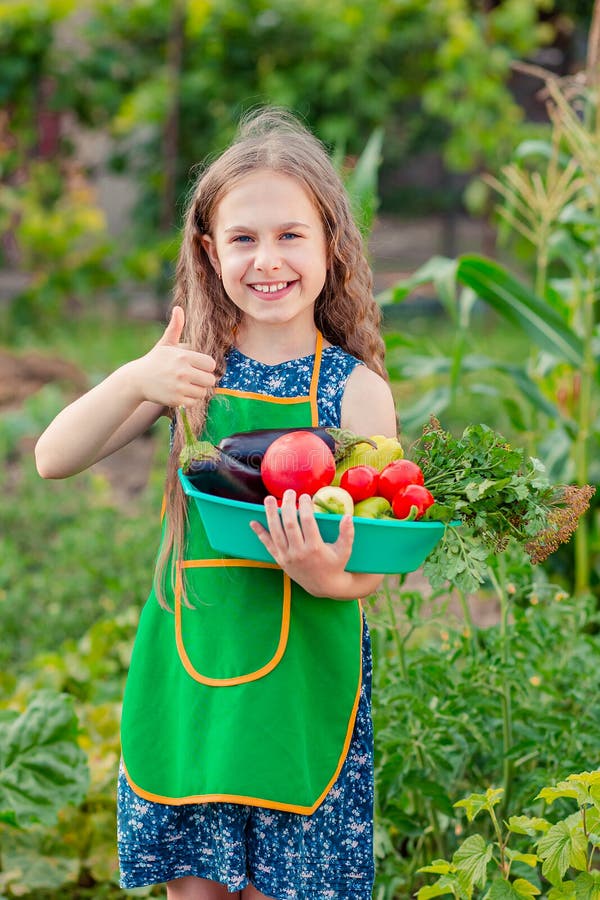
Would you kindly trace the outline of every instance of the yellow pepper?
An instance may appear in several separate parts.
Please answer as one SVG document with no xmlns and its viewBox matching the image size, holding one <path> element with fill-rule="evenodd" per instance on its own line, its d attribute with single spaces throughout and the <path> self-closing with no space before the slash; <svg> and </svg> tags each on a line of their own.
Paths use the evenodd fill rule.
<svg viewBox="0 0 600 900">
<path fill-rule="evenodd" d="M 360 465 L 370 465 L 380 471 L 389 463 L 404 456 L 403 448 L 397 438 L 388 437 L 381 435 L 375 435 L 369 438 L 376 444 L 376 448 L 367 443 L 356 444 L 344 458 L 338 463 L 333 481 L 333 485 L 338 485 L 344 471 L 352 467 Z"/>
</svg>

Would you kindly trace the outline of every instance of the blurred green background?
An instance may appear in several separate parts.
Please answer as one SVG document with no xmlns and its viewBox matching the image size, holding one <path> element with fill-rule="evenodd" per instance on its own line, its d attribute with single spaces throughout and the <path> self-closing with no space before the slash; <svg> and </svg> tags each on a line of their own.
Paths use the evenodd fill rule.
<svg viewBox="0 0 600 900">
<path fill-rule="evenodd" d="M 600 4 L 587 0 L 118 0 L 0 0 L 0 737 L 0 898 L 117 898 L 114 804 L 120 702 L 137 616 L 146 594 L 156 546 L 168 427 L 162 423 L 112 457 L 67 482 L 43 482 L 33 469 L 34 440 L 63 405 L 127 360 L 144 353 L 162 333 L 172 285 L 182 210 L 197 167 L 226 146 L 243 111 L 265 104 L 285 105 L 299 114 L 326 144 L 345 180 L 367 245 L 382 309 L 388 366 L 407 448 L 433 413 L 455 433 L 474 422 L 485 422 L 543 461 L 556 482 L 599 483 L 598 288 L 600 281 L 600 124 L 598 118 Z M 425 883 L 418 866 L 454 850 L 460 831 L 452 804 L 466 792 L 502 782 L 518 810 L 540 811 L 532 801 L 541 783 L 596 764 L 600 727 L 597 681 L 600 526 L 597 500 L 573 541 L 535 571 L 521 556 L 508 557 L 500 602 L 491 583 L 473 597 L 432 593 L 422 578 L 385 586 L 390 604 L 370 609 L 376 652 L 374 714 L 377 733 L 377 900 L 405 900 Z M 14 789 L 35 771 L 27 799 Z M 160 888 L 136 894 L 164 896 Z"/>
</svg>

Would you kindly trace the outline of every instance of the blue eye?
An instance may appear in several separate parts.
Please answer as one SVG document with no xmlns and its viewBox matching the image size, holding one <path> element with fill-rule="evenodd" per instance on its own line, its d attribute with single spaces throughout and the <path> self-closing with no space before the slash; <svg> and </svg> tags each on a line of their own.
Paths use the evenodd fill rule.
<svg viewBox="0 0 600 900">
<path fill-rule="evenodd" d="M 253 239 L 250 236 L 246 235 L 237 235 L 233 240 L 234 242 L 238 242 L 245 243 L 249 242 Z"/>
<path fill-rule="evenodd" d="M 298 237 L 300 236 L 294 233 L 288 232 L 282 235 L 282 238 L 287 240 L 288 239 L 293 239 Z"/>
</svg>

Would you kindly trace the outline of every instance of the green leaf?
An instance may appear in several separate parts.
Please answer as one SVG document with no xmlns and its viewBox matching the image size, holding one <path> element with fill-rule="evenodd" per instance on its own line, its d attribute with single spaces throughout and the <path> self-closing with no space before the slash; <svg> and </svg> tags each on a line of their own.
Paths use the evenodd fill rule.
<svg viewBox="0 0 600 900">
<path fill-rule="evenodd" d="M 511 816 L 508 821 L 508 830 L 514 833 L 532 836 L 536 836 L 537 832 L 546 832 L 551 826 L 547 820 L 539 817 L 530 817 L 522 815 L 520 816 Z"/>
<path fill-rule="evenodd" d="M 576 900 L 600 900 L 600 871 L 594 870 L 595 871 L 582 873 L 574 880 L 575 890 L 575 896 Z"/>
<path fill-rule="evenodd" d="M 460 281 L 475 290 L 480 298 L 490 305 L 501 315 L 522 329 L 538 347 L 579 368 L 583 365 L 583 345 L 581 340 L 569 327 L 559 313 L 542 300 L 498 263 L 476 255 L 463 255 L 459 260 L 457 276 Z"/>
<path fill-rule="evenodd" d="M 455 803 L 454 806 L 458 808 L 464 808 L 467 815 L 468 820 L 471 821 L 483 810 L 489 810 L 499 802 L 503 794 L 503 789 L 495 789 L 489 788 L 485 794 L 472 794 L 465 798 Z"/>
<path fill-rule="evenodd" d="M 362 233 L 366 235 L 370 232 L 378 205 L 378 171 L 381 163 L 384 132 L 383 128 L 376 128 L 371 134 L 355 166 L 345 180 L 345 185 L 350 196 L 354 215 Z"/>
<path fill-rule="evenodd" d="M 527 900 L 540 894 L 541 892 L 540 888 L 527 880 L 522 878 L 518 878 L 513 883 L 513 888 L 516 892 L 517 896 L 524 898 Z"/>
<path fill-rule="evenodd" d="M 591 831 L 599 832 L 600 828 L 600 811 L 595 804 L 593 807 L 588 807 L 586 810 L 586 829 L 588 832 L 588 837 Z M 594 791 L 595 787 L 590 790 Z"/>
<path fill-rule="evenodd" d="M 542 874 L 554 885 L 558 885 L 562 880 L 565 873 L 570 866 L 577 868 L 586 867 L 586 852 L 587 842 L 582 830 L 578 827 L 571 829 L 565 821 L 559 821 L 536 843 L 539 856 L 544 860 L 542 867 Z"/>
<path fill-rule="evenodd" d="M 417 900 L 428 900 L 431 898 L 449 894 L 456 896 L 456 884 L 454 880 L 443 875 L 438 881 L 431 885 L 424 886 L 420 888 L 417 894 Z"/>
<path fill-rule="evenodd" d="M 513 850 L 510 848 L 506 848 L 505 851 L 506 856 L 512 861 L 520 862 L 532 868 L 535 868 L 540 860 L 536 854 L 530 853 L 525 853 Z"/>
<path fill-rule="evenodd" d="M 579 785 L 584 788 L 589 790 L 593 788 L 600 788 L 600 770 L 594 770 L 596 771 L 589 772 L 585 771 L 577 774 L 572 774 L 567 777 L 566 781 L 573 784 Z"/>
<path fill-rule="evenodd" d="M 43 690 L 33 694 L 27 709 L 10 721 L 0 722 L 0 809 L 3 817 L 12 816 L 17 825 L 24 826 L 32 822 L 53 823 L 59 810 L 67 804 L 80 802 L 85 795 L 88 784 L 88 773 L 85 754 L 77 745 L 77 720 L 73 710 L 71 697 L 48 690 Z"/>
<path fill-rule="evenodd" d="M 525 879 L 521 878 L 512 883 L 502 879 L 494 881 L 487 895 L 486 900 L 530 900 L 541 893 L 540 889 L 535 885 Z"/>
<path fill-rule="evenodd" d="M 599 219 L 575 203 L 568 203 L 561 211 L 558 217 L 558 221 L 562 223 L 588 225 L 597 228 L 600 223 Z"/>
<path fill-rule="evenodd" d="M 396 283 L 391 291 L 390 301 L 394 303 L 401 302 L 414 288 L 432 282 L 440 299 L 445 305 L 456 303 L 456 278 L 458 266 L 458 260 L 440 256 L 433 256 L 411 276 Z"/>
<path fill-rule="evenodd" d="M 460 845 L 454 854 L 452 860 L 458 871 L 464 873 L 470 888 L 474 886 L 483 887 L 487 879 L 487 866 L 492 856 L 493 845 L 486 843 L 481 835 L 477 834 L 469 837 Z"/>
<path fill-rule="evenodd" d="M 515 150 L 512 157 L 517 160 L 523 160 L 533 156 L 541 156 L 548 160 L 553 159 L 556 155 L 556 149 L 552 142 L 535 139 L 529 139 L 521 142 Z M 558 156 L 558 160 L 561 166 L 565 167 L 572 157 L 562 151 Z"/>
<path fill-rule="evenodd" d="M 418 871 L 421 872 L 443 875 L 455 871 L 455 865 L 445 860 L 441 859 L 439 860 L 435 860 L 431 863 L 423 867 L 419 867 Z"/>
<path fill-rule="evenodd" d="M 569 866 L 571 847 L 571 836 L 567 824 L 561 821 L 551 827 L 549 831 L 539 840 L 537 845 L 538 853 L 543 860 L 542 873 L 553 884 L 558 884 L 562 879 Z"/>
<path fill-rule="evenodd" d="M 563 798 L 576 799 L 578 798 L 578 789 L 574 786 L 569 786 L 566 782 L 562 782 L 558 785 L 545 787 L 538 794 L 535 799 L 542 799 L 551 805 L 555 800 Z"/>
<path fill-rule="evenodd" d="M 551 888 L 548 894 L 548 900 L 576 900 L 575 886 L 574 882 L 569 881 L 567 882 L 561 882 L 561 884 Z"/>
</svg>

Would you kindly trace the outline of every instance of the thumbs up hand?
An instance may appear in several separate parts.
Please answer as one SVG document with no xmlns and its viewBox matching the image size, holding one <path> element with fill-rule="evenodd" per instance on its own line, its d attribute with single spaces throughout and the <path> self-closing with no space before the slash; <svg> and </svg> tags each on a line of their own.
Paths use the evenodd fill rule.
<svg viewBox="0 0 600 900">
<path fill-rule="evenodd" d="M 185 314 L 182 307 L 174 306 L 171 318 L 162 336 L 150 351 L 134 363 L 140 391 L 143 399 L 169 407 L 192 405 L 201 399 L 207 388 L 214 386 L 216 380 L 214 375 L 215 361 L 212 357 L 193 350 L 180 341 L 185 322 Z"/>
</svg>

